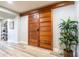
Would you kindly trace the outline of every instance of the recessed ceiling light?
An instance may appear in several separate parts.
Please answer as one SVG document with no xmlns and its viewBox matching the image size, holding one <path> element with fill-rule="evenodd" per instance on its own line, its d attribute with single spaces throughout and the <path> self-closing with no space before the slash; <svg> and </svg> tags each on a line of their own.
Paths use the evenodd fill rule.
<svg viewBox="0 0 79 59">
<path fill-rule="evenodd" d="M 8 3 L 13 4 L 13 1 L 7 1 Z"/>
</svg>

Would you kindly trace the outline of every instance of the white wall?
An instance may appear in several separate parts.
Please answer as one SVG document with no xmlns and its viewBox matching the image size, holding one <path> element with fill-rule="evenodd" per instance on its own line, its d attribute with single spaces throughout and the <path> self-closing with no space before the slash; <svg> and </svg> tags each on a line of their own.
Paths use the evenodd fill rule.
<svg viewBox="0 0 79 59">
<path fill-rule="evenodd" d="M 75 3 L 76 14 L 76 18 L 79 23 L 79 3 L 77 0 Z M 79 55 L 79 46 L 78 44 L 77 53 L 78 51 L 78 57 Z M 79 34 L 79 29 L 78 31 L 78 36 Z M 79 28 L 79 24 L 78 25 L 78 30 Z M 79 35 L 78 38 L 79 40 Z"/>
<path fill-rule="evenodd" d="M 19 40 L 20 38 L 19 42 L 22 43 L 28 44 L 28 16 L 23 16 L 22 18 L 21 16 L 20 23 L 20 27 L 19 25 L 20 29 L 20 33 Z"/>
<path fill-rule="evenodd" d="M 18 43 L 19 39 L 18 36 L 19 38 L 19 31 L 18 33 L 19 27 L 19 21 L 20 19 L 18 15 L 17 17 L 13 19 L 9 19 L 7 20 L 8 22 L 8 42 L 14 43 Z M 13 21 L 14 21 L 14 29 L 10 29 L 10 22 Z"/>
<path fill-rule="evenodd" d="M 69 6 L 57 8 L 53 10 L 52 9 L 52 13 L 53 27 L 53 47 L 54 51 L 59 52 L 60 52 L 61 48 L 60 47 L 60 42 L 59 37 L 60 39 L 60 33 L 59 24 L 61 23 L 61 19 L 64 19 L 65 20 L 69 18 L 70 16 L 71 19 L 75 19 L 76 16 L 75 11 L 75 6 L 73 5 L 71 5 Z"/>
<path fill-rule="evenodd" d="M 0 41 L 1 39 L 1 19 L 0 21 Z"/>
</svg>

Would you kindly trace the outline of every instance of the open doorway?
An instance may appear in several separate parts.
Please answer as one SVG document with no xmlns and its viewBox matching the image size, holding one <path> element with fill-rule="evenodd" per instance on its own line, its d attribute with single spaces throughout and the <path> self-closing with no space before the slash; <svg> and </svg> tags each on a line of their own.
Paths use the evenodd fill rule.
<svg viewBox="0 0 79 59">
<path fill-rule="evenodd" d="M 8 39 L 8 29 L 7 26 L 8 28 L 7 21 L 2 20 L 1 23 L 1 41 L 7 41 Z"/>
</svg>

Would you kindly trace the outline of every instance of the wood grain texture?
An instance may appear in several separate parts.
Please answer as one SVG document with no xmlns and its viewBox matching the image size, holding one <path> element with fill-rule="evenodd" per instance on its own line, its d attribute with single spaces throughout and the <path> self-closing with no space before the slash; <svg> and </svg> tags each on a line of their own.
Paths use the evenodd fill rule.
<svg viewBox="0 0 79 59">
<path fill-rule="evenodd" d="M 42 32 L 47 31 L 51 31 L 51 28 L 47 26 L 48 27 L 40 27 L 40 31 L 44 31 Z"/>
<path fill-rule="evenodd" d="M 52 41 L 51 43 L 52 40 L 51 35 L 52 37 L 51 30 L 51 10 L 47 9 L 45 10 L 41 10 L 39 13 L 39 17 L 38 14 L 36 12 L 34 13 L 29 14 L 29 43 L 30 45 L 39 47 L 47 49 L 52 49 Z M 41 38 L 41 36 L 43 37 L 45 38 Z M 42 44 L 44 45 L 41 45 Z"/>
<path fill-rule="evenodd" d="M 50 17 L 45 18 L 44 16 L 44 18 L 40 18 L 40 22 L 45 22 L 50 21 Z"/>
<path fill-rule="evenodd" d="M 43 48 L 51 49 L 51 45 L 47 44 L 49 43 L 44 42 L 42 43 L 40 43 L 40 47 Z"/>
<path fill-rule="evenodd" d="M 52 48 L 52 43 L 51 40 L 52 42 L 52 38 L 51 35 L 52 37 L 51 30 L 51 10 L 47 9 L 43 9 L 45 10 L 41 10 L 40 13 L 40 47 L 48 49 L 52 49 L 53 47 Z"/>
<path fill-rule="evenodd" d="M 39 45 L 39 30 L 38 32 L 39 26 L 39 13 L 32 13 L 34 14 L 30 14 L 29 17 L 29 25 L 28 23 L 29 27 L 29 30 L 28 28 L 29 32 L 29 42 L 28 40 L 29 45 L 36 46 L 38 47 Z"/>
<path fill-rule="evenodd" d="M 47 26 L 45 27 L 49 26 L 47 27 L 51 26 L 51 23 L 49 22 L 42 22 L 44 23 L 40 23 L 40 27 L 44 26 L 42 27 Z"/>
</svg>

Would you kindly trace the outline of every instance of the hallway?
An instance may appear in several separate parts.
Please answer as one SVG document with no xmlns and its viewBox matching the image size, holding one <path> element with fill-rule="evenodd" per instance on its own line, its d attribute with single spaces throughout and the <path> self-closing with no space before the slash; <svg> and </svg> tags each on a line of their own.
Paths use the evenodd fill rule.
<svg viewBox="0 0 79 59">
<path fill-rule="evenodd" d="M 1 8 L 0 13 L 0 57 L 62 57 L 60 56 L 64 57 L 65 55 L 65 54 L 64 52 L 67 52 L 68 54 L 66 54 L 67 55 L 73 55 L 71 56 L 76 57 L 76 53 L 78 57 L 79 55 L 79 44 L 77 48 L 78 41 L 79 35 L 78 36 L 77 33 L 79 34 L 78 30 L 79 23 L 78 25 L 79 19 L 78 21 L 79 17 L 79 2 L 73 1 L 64 1 L 58 2 L 54 1 L 50 2 L 52 1 L 47 2 L 43 1 L 42 3 L 41 1 L 39 2 L 35 1 L 34 3 L 33 1 L 29 2 L 13 1 L 13 4 L 11 4 L 6 1 L 2 2 L 0 2 L 0 7 L 1 5 L 0 10 Z M 71 26 L 69 25 L 65 26 L 67 27 L 64 27 L 65 29 L 61 30 L 61 28 L 59 28 L 60 24 L 62 24 L 62 19 L 65 22 L 68 22 L 68 24 L 71 24 Z M 72 26 L 72 22 L 73 23 L 73 21 L 77 22 L 77 23 Z M 69 23 L 70 19 L 72 21 L 71 23 Z M 64 43 L 62 45 L 62 47 L 60 43 Z M 69 52 L 73 52 L 71 53 L 69 54 L 69 53 Z M 62 28 L 63 26 L 63 25 L 61 26 Z M 69 29 L 71 30 L 69 30 L 67 29 L 70 28 Z M 63 50 L 66 49 L 66 51 Z M 67 34 L 64 33 L 66 32 Z M 67 32 L 66 29 L 67 30 L 68 30 Z M 73 34 L 74 32 L 74 36 Z M 67 23 L 65 24 L 66 25 Z"/>
</svg>

